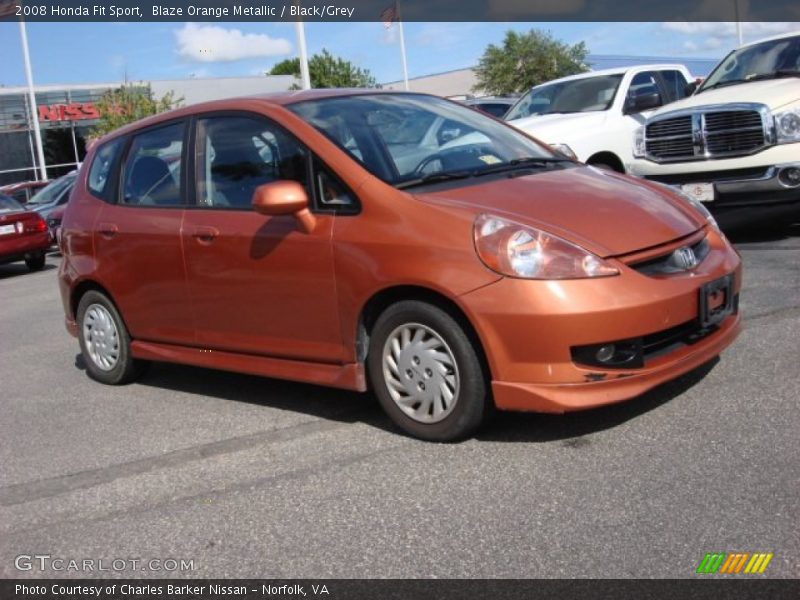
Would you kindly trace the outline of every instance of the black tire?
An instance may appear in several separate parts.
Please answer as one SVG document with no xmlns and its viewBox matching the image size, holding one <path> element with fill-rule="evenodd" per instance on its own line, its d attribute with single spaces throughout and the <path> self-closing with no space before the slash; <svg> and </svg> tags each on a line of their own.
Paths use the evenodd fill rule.
<svg viewBox="0 0 800 600">
<path fill-rule="evenodd" d="M 44 252 L 40 252 L 32 255 L 26 256 L 24 260 L 26 265 L 30 272 L 40 271 L 44 268 L 46 261 L 46 256 Z"/>
<path fill-rule="evenodd" d="M 399 302 L 389 307 L 381 314 L 371 332 L 367 366 L 371 384 L 378 399 L 384 410 L 395 424 L 407 433 L 420 439 L 438 442 L 453 442 L 469 437 L 478 429 L 492 411 L 493 404 L 488 392 L 489 388 L 481 361 L 469 337 L 455 319 L 442 309 L 424 302 L 410 300 Z M 455 379 L 458 383 L 449 414 L 437 422 L 423 422 L 408 415 L 393 398 L 384 371 L 384 349 L 390 337 L 404 326 L 415 327 L 422 325 L 429 335 L 435 333 L 446 346 L 455 362 Z M 430 370 L 416 369 L 419 382 Z M 413 372 L 409 376 L 409 384 L 414 376 Z M 420 402 L 418 410 L 423 410 Z M 410 371 L 406 370 L 399 377 Z"/>
<path fill-rule="evenodd" d="M 131 356 L 130 345 L 131 339 L 124 322 L 115 306 L 105 294 L 95 290 L 89 290 L 81 297 L 77 310 L 78 337 L 87 373 L 91 378 L 99 382 L 110 385 L 121 385 L 129 383 L 137 379 L 148 366 L 148 362 L 135 359 Z M 104 369 L 96 361 L 87 347 L 87 341 L 84 327 L 86 323 L 87 313 L 94 306 L 102 307 L 110 317 L 116 330 L 116 341 L 114 345 L 117 355 L 116 361 L 111 368 Z"/>
</svg>

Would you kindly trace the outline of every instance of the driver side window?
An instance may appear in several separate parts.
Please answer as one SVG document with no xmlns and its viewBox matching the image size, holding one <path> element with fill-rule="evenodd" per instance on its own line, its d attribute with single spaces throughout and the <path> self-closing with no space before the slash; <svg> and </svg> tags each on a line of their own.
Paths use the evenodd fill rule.
<svg viewBox="0 0 800 600">
<path fill-rule="evenodd" d="M 251 208 L 252 195 L 258 186 L 278 180 L 296 180 L 308 189 L 308 161 L 306 149 L 289 134 L 268 120 L 256 117 L 221 116 L 198 119 L 196 157 L 197 205 L 207 207 L 245 210 Z"/>
</svg>

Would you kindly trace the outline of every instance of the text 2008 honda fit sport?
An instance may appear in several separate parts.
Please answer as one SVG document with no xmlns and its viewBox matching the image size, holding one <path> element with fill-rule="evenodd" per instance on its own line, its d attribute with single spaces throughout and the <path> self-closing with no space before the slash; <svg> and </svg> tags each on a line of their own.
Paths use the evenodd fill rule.
<svg viewBox="0 0 800 600">
<path fill-rule="evenodd" d="M 86 159 L 63 221 L 60 285 L 68 330 L 78 337 L 90 376 L 103 383 L 122 384 L 137 378 L 147 361 L 171 361 L 374 393 L 392 420 L 409 434 L 431 440 L 453 440 L 473 434 L 491 409 L 556 412 L 584 409 L 628 399 L 711 360 L 739 334 L 740 259 L 704 208 L 671 188 L 578 164 L 500 122 L 453 102 L 419 94 L 320 90 L 199 104 L 137 122 L 101 139 Z"/>
</svg>

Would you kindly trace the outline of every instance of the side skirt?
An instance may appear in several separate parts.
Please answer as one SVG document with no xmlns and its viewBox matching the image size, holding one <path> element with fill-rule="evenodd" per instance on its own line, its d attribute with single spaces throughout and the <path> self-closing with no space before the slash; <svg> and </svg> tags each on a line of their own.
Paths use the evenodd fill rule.
<svg viewBox="0 0 800 600">
<path fill-rule="evenodd" d="M 131 344 L 132 355 L 137 359 L 178 363 L 301 382 L 363 392 L 367 389 L 364 365 L 360 363 L 340 365 L 325 364 L 273 358 L 150 342 L 133 340 Z"/>
</svg>

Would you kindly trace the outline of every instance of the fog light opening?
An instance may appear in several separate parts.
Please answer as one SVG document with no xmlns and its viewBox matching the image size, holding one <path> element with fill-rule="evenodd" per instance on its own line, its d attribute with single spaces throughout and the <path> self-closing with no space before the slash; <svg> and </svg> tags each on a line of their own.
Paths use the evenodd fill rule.
<svg viewBox="0 0 800 600">
<path fill-rule="evenodd" d="M 782 185 L 793 188 L 800 186 L 800 167 L 789 167 L 779 170 L 778 178 Z"/>
<path fill-rule="evenodd" d="M 614 358 L 616 352 L 616 348 L 614 344 L 609 344 L 600 347 L 596 353 L 596 358 L 598 362 L 602 363 L 606 363 L 610 361 Z"/>
</svg>

